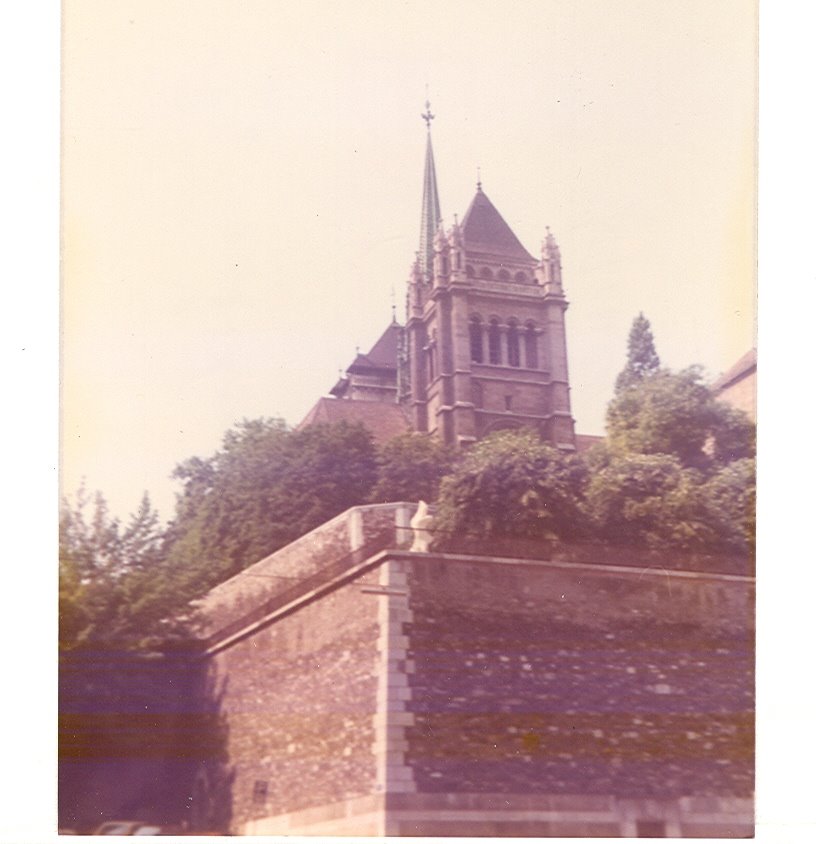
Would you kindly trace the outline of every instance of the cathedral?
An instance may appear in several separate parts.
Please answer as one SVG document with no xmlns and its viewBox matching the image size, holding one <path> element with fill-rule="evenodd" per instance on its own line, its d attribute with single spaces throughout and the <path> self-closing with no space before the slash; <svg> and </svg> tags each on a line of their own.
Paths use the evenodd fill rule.
<svg viewBox="0 0 816 844">
<path fill-rule="evenodd" d="M 570 406 L 564 315 L 568 304 L 562 286 L 560 251 L 548 228 L 538 260 L 521 243 L 477 182 L 476 193 L 462 219 L 446 230 L 442 223 L 430 127 L 433 116 L 428 103 L 423 118 L 427 126 L 419 248 L 409 276 L 405 324 L 391 323 L 366 355 L 359 352 L 330 392 L 332 397 L 320 399 L 300 425 L 346 420 L 363 422 L 380 441 L 410 430 L 435 436 L 450 446 L 462 447 L 496 430 L 531 426 L 547 441 L 562 449 L 575 450 L 576 440 Z"/>
</svg>

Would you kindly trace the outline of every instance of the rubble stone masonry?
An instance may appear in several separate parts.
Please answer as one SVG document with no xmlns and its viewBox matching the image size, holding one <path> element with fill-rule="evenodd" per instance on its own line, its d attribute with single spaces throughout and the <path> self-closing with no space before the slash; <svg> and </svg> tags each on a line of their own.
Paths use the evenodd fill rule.
<svg viewBox="0 0 816 844">
<path fill-rule="evenodd" d="M 479 554 L 403 551 L 408 511 L 401 505 L 350 511 L 328 525 L 334 546 L 317 536 L 303 548 L 321 548 L 326 558 L 369 547 L 373 535 L 386 545 L 364 558 L 351 557 L 345 577 L 326 567 L 334 579 L 222 643 L 211 637 L 210 674 L 226 726 L 226 758 L 231 771 L 231 831 L 252 834 L 462 835 L 655 835 L 740 837 L 752 834 L 753 758 L 753 578 L 737 574 L 697 571 L 642 565 L 642 558 L 599 546 L 595 556 L 582 550 L 579 563 L 548 552 L 539 560 L 492 556 L 489 542 Z M 274 556 L 241 574 L 241 610 L 251 609 L 251 576 L 264 597 L 276 569 Z M 291 547 L 282 554 L 288 577 L 297 569 Z M 220 595 L 236 594 L 237 585 L 223 585 Z"/>
</svg>

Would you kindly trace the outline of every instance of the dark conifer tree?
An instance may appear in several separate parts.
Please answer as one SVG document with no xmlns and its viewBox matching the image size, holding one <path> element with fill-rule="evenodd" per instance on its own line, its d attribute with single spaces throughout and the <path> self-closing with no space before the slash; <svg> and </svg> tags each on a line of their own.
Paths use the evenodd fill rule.
<svg viewBox="0 0 816 844">
<path fill-rule="evenodd" d="M 647 377 L 658 371 L 660 367 L 660 361 L 655 348 L 654 340 L 649 321 L 641 312 L 633 321 L 628 340 L 627 363 L 616 379 L 615 389 L 618 393 L 641 382 Z"/>
</svg>

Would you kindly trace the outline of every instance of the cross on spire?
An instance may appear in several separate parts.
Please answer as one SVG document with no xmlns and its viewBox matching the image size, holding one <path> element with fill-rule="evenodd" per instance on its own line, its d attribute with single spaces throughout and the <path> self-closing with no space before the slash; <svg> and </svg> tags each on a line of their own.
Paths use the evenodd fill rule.
<svg viewBox="0 0 816 844">
<path fill-rule="evenodd" d="M 430 130 L 430 125 L 431 121 L 435 118 L 435 115 L 431 113 L 430 108 L 430 103 L 427 98 L 425 104 L 426 109 L 425 113 L 421 114 L 421 118 L 426 122 L 426 126 L 429 132 Z"/>
</svg>

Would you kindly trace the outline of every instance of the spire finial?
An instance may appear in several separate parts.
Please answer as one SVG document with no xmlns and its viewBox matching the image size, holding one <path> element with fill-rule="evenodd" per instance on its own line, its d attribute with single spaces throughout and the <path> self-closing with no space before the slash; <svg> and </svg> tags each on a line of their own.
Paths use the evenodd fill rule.
<svg viewBox="0 0 816 844">
<path fill-rule="evenodd" d="M 482 190 L 481 173 L 480 167 L 481 166 L 477 165 L 477 191 L 481 192 Z"/>
<path fill-rule="evenodd" d="M 396 303 L 395 288 L 392 283 L 391 290 L 391 302 L 392 320 L 392 324 L 395 324 L 397 322 L 396 317 Z"/>
<path fill-rule="evenodd" d="M 426 122 L 426 126 L 429 132 L 430 130 L 430 126 L 431 122 L 436 116 L 430 112 L 430 103 L 427 97 L 427 84 L 426 87 L 426 98 L 425 105 L 426 111 L 421 115 L 422 119 Z"/>
</svg>

